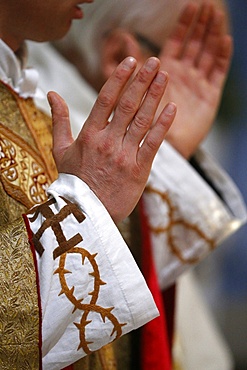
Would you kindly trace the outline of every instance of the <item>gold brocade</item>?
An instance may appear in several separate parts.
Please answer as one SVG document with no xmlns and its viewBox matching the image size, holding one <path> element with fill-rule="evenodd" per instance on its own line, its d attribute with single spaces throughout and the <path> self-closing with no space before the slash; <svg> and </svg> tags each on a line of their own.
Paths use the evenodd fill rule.
<svg viewBox="0 0 247 370">
<path fill-rule="evenodd" d="M 36 204 L 42 203 L 46 198 L 46 189 L 49 185 L 57 176 L 57 172 L 51 151 L 52 147 L 51 124 L 51 120 L 44 114 L 36 109 L 31 99 L 23 99 L 17 96 L 11 89 L 0 83 L 0 150 L 1 180 L 5 191 L 13 198 L 28 208 Z"/>
<path fill-rule="evenodd" d="M 39 312 L 35 270 L 34 270 L 32 253 L 26 235 L 26 230 L 23 219 L 20 219 L 12 224 L 0 228 L 0 261 L 1 266 L 0 273 L 0 290 L 1 294 L 0 305 L 0 370 L 22 370 L 39 369 Z"/>
<path fill-rule="evenodd" d="M 95 352 L 85 357 L 73 364 L 73 370 L 102 370 L 102 368 L 99 357 L 98 352 Z"/>
<path fill-rule="evenodd" d="M 1 179 L 6 192 L 14 198 L 29 208 L 36 204 L 40 204 L 46 200 L 46 190 L 50 183 L 50 180 L 46 174 L 46 171 L 38 154 L 27 145 L 25 141 L 20 138 L 11 131 L 7 130 L 0 122 L 0 132 L 1 174 Z"/>
<path fill-rule="evenodd" d="M 39 156 L 42 161 L 48 175 L 53 182 L 57 176 L 57 172 L 55 163 L 52 156 L 52 125 L 51 118 L 36 108 L 32 99 L 31 98 L 25 99 L 21 98 L 12 90 L 4 84 L 0 82 L 0 122 L 6 127 L 20 137 L 25 140 L 27 144 L 39 153 Z"/>
<path fill-rule="evenodd" d="M 98 351 L 93 353 L 86 357 L 85 357 L 73 364 L 73 370 L 116 370 L 117 368 L 112 344 L 110 343 L 102 348 Z"/>
<path fill-rule="evenodd" d="M 54 181 L 57 177 L 57 171 L 55 163 L 52 154 L 52 134 L 51 136 L 52 129 L 52 125 L 51 118 L 46 115 L 36 108 L 32 99 L 23 99 L 17 98 L 17 102 L 20 108 L 20 110 L 31 132 L 37 146 L 38 152 L 39 150 L 39 155 L 42 159 L 46 169 L 46 172 L 51 180 Z"/>
<path fill-rule="evenodd" d="M 57 178 L 57 172 L 51 150 L 52 145 L 51 124 L 51 119 L 35 108 L 32 99 L 23 99 L 17 96 L 15 92 L 0 81 L 0 203 L 0 262 L 1 266 L 0 273 L 0 370 L 39 370 L 39 313 L 37 289 L 35 269 L 24 223 L 21 216 L 31 206 L 42 203 L 46 199 L 45 191 L 48 185 Z M 84 358 L 73 365 L 74 370 L 116 370 L 116 365 L 112 343 Z"/>
<path fill-rule="evenodd" d="M 33 258 L 29 243 L 25 225 L 21 215 L 32 205 L 41 203 L 47 198 L 45 191 L 48 185 L 58 176 L 51 153 L 51 121 L 47 116 L 35 109 L 31 99 L 21 99 L 8 87 L 0 82 L 0 200 L 0 336 L 0 370 L 39 369 L 39 313 L 36 275 Z M 34 124 L 33 130 L 29 128 Z M 38 142 L 39 135 L 42 140 Z"/>
</svg>

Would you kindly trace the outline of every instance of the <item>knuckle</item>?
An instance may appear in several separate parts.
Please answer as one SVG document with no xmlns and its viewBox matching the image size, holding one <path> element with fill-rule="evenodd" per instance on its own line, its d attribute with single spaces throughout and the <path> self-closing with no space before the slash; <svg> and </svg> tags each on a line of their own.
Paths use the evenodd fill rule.
<svg viewBox="0 0 247 370">
<path fill-rule="evenodd" d="M 124 113 L 134 113 L 136 110 L 136 103 L 132 100 L 125 97 L 123 97 L 120 101 L 118 106 L 121 112 L 122 111 Z"/>
<path fill-rule="evenodd" d="M 137 115 L 136 115 L 133 122 L 136 128 L 141 130 L 145 130 L 149 127 L 150 123 L 150 119 L 145 115 L 140 113 Z"/>
<path fill-rule="evenodd" d="M 128 172 L 129 173 L 131 165 L 130 155 L 129 155 L 128 151 L 121 147 L 122 148 L 117 147 L 119 148 L 114 147 L 114 148 L 111 146 L 110 160 L 109 161 L 111 164 L 112 169 L 113 169 L 119 173 L 123 173 L 127 176 Z"/>
<path fill-rule="evenodd" d="M 99 143 L 97 148 L 99 153 L 103 155 L 112 155 L 112 154 L 114 151 L 114 138 L 110 137 L 105 138 L 100 144 Z"/>
<path fill-rule="evenodd" d="M 98 96 L 97 103 L 99 107 L 100 108 L 104 108 L 102 109 L 108 108 L 108 107 L 113 105 L 114 104 L 114 100 L 113 96 L 108 93 L 104 91 L 101 91 L 100 95 Z"/>
<path fill-rule="evenodd" d="M 84 147 L 87 146 L 89 147 L 90 145 L 92 146 L 94 142 L 95 136 L 95 131 L 89 127 L 85 128 L 84 126 L 81 133 L 76 139 L 76 142 L 80 143 L 78 144 Z"/>
<path fill-rule="evenodd" d="M 119 67 L 115 72 L 115 75 L 114 76 L 117 81 L 121 84 L 125 83 L 126 79 L 126 71 L 122 68 Z"/>
<path fill-rule="evenodd" d="M 123 171 L 124 169 L 128 167 L 127 165 L 128 159 L 126 153 L 123 151 L 119 153 L 118 154 L 115 159 L 115 164 L 117 167 L 118 168 Z"/>
<path fill-rule="evenodd" d="M 137 76 L 138 82 L 140 82 L 142 84 L 146 84 L 148 79 L 148 75 L 149 76 L 146 70 L 145 69 L 141 69 L 138 73 Z"/>
<path fill-rule="evenodd" d="M 152 152 L 157 150 L 157 141 L 153 138 L 151 139 L 150 137 L 147 141 L 146 139 L 146 144 L 147 146 Z"/>
<path fill-rule="evenodd" d="M 151 87 L 148 94 L 151 98 L 156 100 L 157 99 L 161 97 L 163 92 L 163 86 L 162 86 L 158 83 L 154 83 Z"/>
</svg>

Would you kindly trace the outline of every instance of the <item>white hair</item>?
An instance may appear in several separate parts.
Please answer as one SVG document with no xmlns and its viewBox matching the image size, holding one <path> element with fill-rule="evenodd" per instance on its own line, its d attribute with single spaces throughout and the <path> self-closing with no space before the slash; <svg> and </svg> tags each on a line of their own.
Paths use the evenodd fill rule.
<svg viewBox="0 0 247 370">
<path fill-rule="evenodd" d="M 134 33 L 138 33 L 147 38 L 155 44 L 162 46 L 165 38 L 170 33 L 181 10 L 190 0 L 94 0 L 93 4 L 83 4 L 84 19 L 80 22 L 74 22 L 69 33 L 59 44 L 60 50 L 73 47 L 78 53 L 82 55 L 88 72 L 97 74 L 99 69 L 100 55 L 100 49 L 103 37 L 108 33 L 116 28 L 122 28 Z M 155 35 L 160 35 L 160 30 L 164 30 L 164 40 L 157 40 Z M 224 0 L 215 0 L 216 3 L 224 4 Z M 200 4 L 204 0 L 195 0 L 193 1 Z"/>
</svg>

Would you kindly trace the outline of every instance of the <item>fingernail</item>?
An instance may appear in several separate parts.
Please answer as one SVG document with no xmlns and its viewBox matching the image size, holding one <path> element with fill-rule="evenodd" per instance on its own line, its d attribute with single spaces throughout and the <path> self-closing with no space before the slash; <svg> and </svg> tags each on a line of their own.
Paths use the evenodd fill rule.
<svg viewBox="0 0 247 370">
<path fill-rule="evenodd" d="M 164 72 L 160 71 L 161 72 L 158 72 L 155 78 L 155 79 L 158 83 L 163 84 L 167 81 L 168 78 L 168 74 Z"/>
<path fill-rule="evenodd" d="M 124 66 L 126 70 L 132 70 L 136 65 L 136 59 L 132 57 L 127 57 L 123 62 L 123 66 Z"/>
<path fill-rule="evenodd" d="M 175 104 L 171 102 L 172 103 L 168 103 L 166 107 L 166 113 L 170 114 L 170 115 L 174 114 L 176 110 L 176 106 Z"/>
<path fill-rule="evenodd" d="M 49 103 L 51 104 L 52 102 L 57 101 L 58 97 L 57 99 L 57 94 L 53 91 L 49 91 L 47 94 L 47 98 Z"/>
<path fill-rule="evenodd" d="M 152 72 L 152 71 L 156 70 L 159 64 L 159 60 L 157 58 L 151 57 L 153 58 L 149 58 L 146 63 L 145 65 L 146 69 L 148 72 Z"/>
<path fill-rule="evenodd" d="M 52 103 L 52 100 L 50 92 L 48 92 L 47 97 L 50 107 Z"/>
</svg>

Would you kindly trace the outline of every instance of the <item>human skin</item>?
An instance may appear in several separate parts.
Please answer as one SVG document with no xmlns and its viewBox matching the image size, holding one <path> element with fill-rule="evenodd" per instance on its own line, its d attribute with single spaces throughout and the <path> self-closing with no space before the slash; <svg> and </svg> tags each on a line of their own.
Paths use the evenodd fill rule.
<svg viewBox="0 0 247 370">
<path fill-rule="evenodd" d="M 30 0 L 0 0 L 0 6 L 1 10 L 0 19 L 0 35 L 4 42 L 6 43 L 15 51 L 20 47 L 24 40 L 29 39 L 40 42 L 58 39 L 64 36 L 68 31 L 73 20 L 82 18 L 83 16 L 82 10 L 78 8 L 78 4 L 91 3 L 93 0 L 86 0 L 82 1 L 74 0 L 34 0 L 36 1 Z"/>
<path fill-rule="evenodd" d="M 49 93 L 49 100 L 53 113 L 54 137 L 54 156 L 59 171 L 74 174 L 84 180 L 97 195 L 111 215 L 116 224 L 129 215 L 138 201 L 145 187 L 154 157 L 166 134 L 175 116 L 176 106 L 172 103 L 168 104 L 162 111 L 154 125 L 153 121 L 156 111 L 167 84 L 167 74 L 163 72 L 158 72 L 160 62 L 157 58 L 149 58 L 122 95 L 121 94 L 135 70 L 136 62 L 133 58 L 126 58 L 117 68 L 113 74 L 103 87 L 89 117 L 75 141 L 73 140 L 69 122 L 69 113 L 66 105 L 56 93 Z M 108 121 L 114 109 L 114 114 L 112 120 Z"/>
<path fill-rule="evenodd" d="M 161 63 L 161 67 L 169 73 L 170 81 L 166 95 L 163 96 L 161 106 L 172 100 L 176 101 L 178 112 L 173 124 L 166 138 L 185 158 L 190 158 L 207 135 L 215 120 L 219 107 L 224 86 L 229 70 L 233 48 L 233 40 L 224 27 L 226 14 L 216 8 L 210 3 L 204 3 L 200 9 L 194 4 L 190 4 L 181 15 L 178 25 L 167 41 L 164 45 L 159 56 Z M 194 25 L 195 18 L 197 20 Z"/>
<path fill-rule="evenodd" d="M 159 103 L 167 85 L 167 74 L 159 71 L 160 63 L 157 58 L 151 58 L 144 64 L 130 85 L 129 83 L 137 64 L 135 58 L 128 58 L 120 64 L 102 89 L 91 113 L 76 140 L 72 140 L 68 110 L 65 102 L 55 93 L 49 93 L 49 100 L 52 110 L 54 128 L 53 133 L 53 148 L 54 158 L 59 172 L 71 174 L 79 177 L 92 189 L 107 209 L 114 221 L 118 222 L 129 215 L 138 201 L 143 191 L 149 174 L 153 159 L 166 134 L 175 116 L 176 108 L 174 104 L 168 104 L 159 116 L 155 124 L 151 127 Z M 0 0 L 0 37 L 15 51 L 20 47 L 25 39 L 30 39 L 34 41 L 47 41 L 62 37 L 69 30 L 72 20 L 80 18 L 84 15 L 77 5 L 92 1 L 60 0 L 7 0 Z M 115 107 L 114 115 L 112 121 L 108 121 Z M 127 83 L 128 87 L 120 99 L 122 92 Z"/>
<path fill-rule="evenodd" d="M 160 29 L 156 29 L 155 33 L 150 32 L 147 38 L 156 44 L 160 51 L 157 56 L 160 60 L 162 69 L 169 73 L 169 82 L 166 92 L 156 113 L 158 115 L 161 109 L 170 101 L 176 102 L 177 108 L 177 113 L 173 124 L 166 136 L 166 140 L 184 157 L 188 159 L 194 154 L 200 144 L 207 135 L 213 124 L 218 111 L 225 82 L 228 74 L 233 48 L 233 41 L 228 32 L 227 12 L 221 1 L 199 3 L 187 3 L 173 28 L 165 23 Z M 148 48 L 144 49 L 126 25 L 126 29 L 117 27 L 103 40 L 101 49 L 100 62 L 103 70 L 99 72 L 103 81 L 108 78 L 111 72 L 114 58 L 119 55 L 132 54 L 137 60 L 139 68 L 147 57 L 153 54 Z M 96 89 L 100 79 L 91 82 Z M 168 34 L 168 27 L 172 28 L 172 32 Z"/>
</svg>

